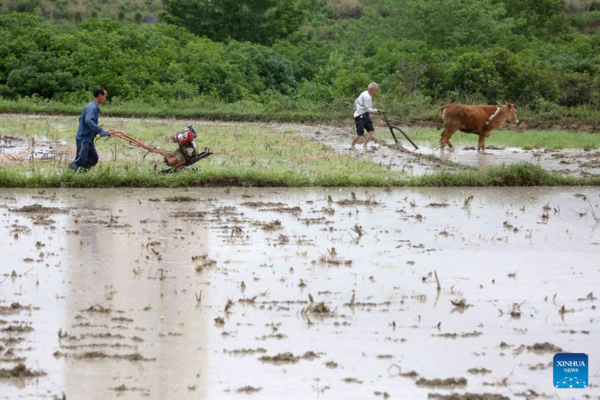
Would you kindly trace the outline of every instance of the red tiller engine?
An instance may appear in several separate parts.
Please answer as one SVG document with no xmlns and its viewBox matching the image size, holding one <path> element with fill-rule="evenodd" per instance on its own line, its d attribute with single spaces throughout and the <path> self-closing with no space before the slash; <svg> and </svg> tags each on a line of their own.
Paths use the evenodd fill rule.
<svg viewBox="0 0 600 400">
<path fill-rule="evenodd" d="M 181 131 L 174 134 L 170 138 L 172 142 L 177 143 L 181 146 L 188 143 L 192 141 L 196 138 L 196 134 L 195 131 L 191 130 L 184 130 L 186 131 Z"/>
</svg>

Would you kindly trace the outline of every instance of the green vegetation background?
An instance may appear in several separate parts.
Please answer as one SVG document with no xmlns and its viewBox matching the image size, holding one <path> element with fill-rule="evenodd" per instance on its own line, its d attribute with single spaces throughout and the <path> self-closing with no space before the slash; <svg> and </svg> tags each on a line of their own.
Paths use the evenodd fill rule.
<svg viewBox="0 0 600 400">
<path fill-rule="evenodd" d="M 226 0 L 5 0 L 0 7 L 0 111 L 79 113 L 82 104 L 90 100 L 90 89 L 100 84 L 108 89 L 110 101 L 102 111 L 118 115 L 200 116 L 227 119 L 268 119 L 291 120 L 338 119 L 351 116 L 353 99 L 371 81 L 380 82 L 382 90 L 376 104 L 408 122 L 433 119 L 436 106 L 445 102 L 494 103 L 498 100 L 517 103 L 525 120 L 563 122 L 578 120 L 597 130 L 600 118 L 600 1 L 522 0 L 252 0 L 244 1 Z"/>
</svg>

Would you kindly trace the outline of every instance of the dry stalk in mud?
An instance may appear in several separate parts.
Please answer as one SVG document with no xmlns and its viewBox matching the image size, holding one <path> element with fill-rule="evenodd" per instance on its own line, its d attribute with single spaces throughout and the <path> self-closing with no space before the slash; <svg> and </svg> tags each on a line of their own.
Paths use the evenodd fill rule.
<svg viewBox="0 0 600 400">
<path fill-rule="evenodd" d="M 329 307 L 326 306 L 324 302 L 314 303 L 314 301 L 311 301 L 308 305 L 301 310 L 301 314 L 302 316 L 306 316 L 309 314 L 314 314 L 322 316 L 330 316 L 333 314 Z"/>
<path fill-rule="evenodd" d="M 23 151 L 16 154 L 12 154 L 0 153 L 0 166 L 13 165 L 21 165 L 25 164 L 29 161 L 27 155 L 27 151 Z"/>
<path fill-rule="evenodd" d="M 347 306 L 352 307 L 355 305 L 355 293 L 353 293 L 350 302 L 346 304 Z"/>
<path fill-rule="evenodd" d="M 434 274 L 436 281 L 437 287 L 437 291 L 439 292 L 441 291 L 441 287 L 437 272 L 438 271 L 434 270 Z"/>
<path fill-rule="evenodd" d="M 216 261 L 209 258 L 207 254 L 202 254 L 204 255 L 194 256 L 192 257 L 192 261 L 196 263 L 194 267 L 196 271 L 196 272 L 200 272 L 207 268 L 211 267 L 215 265 L 216 265 Z"/>
<path fill-rule="evenodd" d="M 592 216 L 597 224 L 600 223 L 600 218 L 596 213 L 593 206 L 590 201 L 589 198 L 586 198 L 587 201 L 589 205 L 589 209 L 592 215 Z"/>
<path fill-rule="evenodd" d="M 507 386 L 508 382 L 508 380 L 514 373 L 514 369 L 511 373 L 499 382 L 502 386 Z"/>
<path fill-rule="evenodd" d="M 244 231 L 239 227 L 236 226 L 232 228 L 230 238 L 239 237 L 243 237 L 244 235 Z"/>
<path fill-rule="evenodd" d="M 475 196 L 471 195 L 466 198 L 465 199 L 463 203 L 463 208 L 465 208 L 465 209 L 469 207 L 472 200 L 473 200 L 474 197 Z"/>
<path fill-rule="evenodd" d="M 289 352 L 285 352 L 287 353 L 281 353 L 275 356 L 263 356 L 259 358 L 260 361 L 270 363 L 280 364 L 284 364 L 295 363 L 299 361 L 301 357 L 297 356 L 295 356 L 291 353 Z"/>
<path fill-rule="evenodd" d="M 356 224 L 351 230 L 355 232 L 359 237 L 363 237 L 362 236 L 367 233 L 361 228 L 363 227 L 357 224 Z"/>
<path fill-rule="evenodd" d="M 111 309 L 107 307 L 105 307 L 99 304 L 93 304 L 95 305 L 90 305 L 90 307 L 84 311 L 88 312 L 103 313 L 110 313 L 111 311 Z"/>
<path fill-rule="evenodd" d="M 594 297 L 593 292 L 591 292 L 584 298 L 579 298 L 578 301 L 594 301 L 598 298 Z"/>
<path fill-rule="evenodd" d="M 281 221 L 279 220 L 272 220 L 272 221 L 263 225 L 263 230 L 271 231 L 281 229 L 282 227 Z"/>
<path fill-rule="evenodd" d="M 243 298 L 238 300 L 239 303 L 254 304 L 256 300 L 260 295 L 256 295 L 252 297 Z"/>
<path fill-rule="evenodd" d="M 458 300 L 450 300 L 450 301 L 455 308 L 460 310 L 464 310 L 472 306 L 473 305 L 468 304 L 465 298 L 462 298 Z"/>
<path fill-rule="evenodd" d="M 112 285 L 108 286 L 105 286 L 105 296 L 106 300 L 112 300 L 116 291 L 112 286 Z"/>
<path fill-rule="evenodd" d="M 288 244 L 289 242 L 289 237 L 283 234 L 279 234 L 278 241 L 279 244 Z"/>
<path fill-rule="evenodd" d="M 564 316 L 564 314 L 571 313 L 575 313 L 575 309 L 566 309 L 565 305 L 563 305 L 559 310 L 559 314 L 562 316 Z"/>
<path fill-rule="evenodd" d="M 319 258 L 319 262 L 330 265 L 337 265 L 335 266 L 344 265 L 349 266 L 353 263 L 352 262 L 351 260 L 345 260 L 341 258 L 339 258 L 336 250 L 333 246 L 331 249 L 327 249 L 329 256 L 323 255 Z"/>
<path fill-rule="evenodd" d="M 512 318 L 516 319 L 520 318 L 522 313 L 521 310 L 521 306 L 526 303 L 526 300 L 520 303 L 513 303 L 510 312 L 509 312 Z M 502 316 L 505 313 L 501 310 L 499 310 Z"/>
</svg>

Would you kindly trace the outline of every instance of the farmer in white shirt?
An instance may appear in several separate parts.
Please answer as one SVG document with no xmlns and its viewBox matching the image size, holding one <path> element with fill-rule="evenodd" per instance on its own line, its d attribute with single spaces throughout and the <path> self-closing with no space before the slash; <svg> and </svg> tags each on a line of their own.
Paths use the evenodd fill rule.
<svg viewBox="0 0 600 400">
<path fill-rule="evenodd" d="M 356 125 L 357 132 L 352 142 L 351 149 L 354 149 L 357 142 L 359 141 L 360 137 L 365 135 L 365 128 L 367 131 L 367 135 L 365 136 L 363 146 L 365 150 L 374 133 L 374 128 L 369 113 L 374 112 L 379 113 L 383 113 L 383 110 L 373 108 L 372 101 L 372 96 L 376 95 L 379 91 L 379 87 L 377 83 L 373 82 L 368 85 L 368 90 L 361 93 L 354 103 L 355 107 L 354 117 Z"/>
</svg>

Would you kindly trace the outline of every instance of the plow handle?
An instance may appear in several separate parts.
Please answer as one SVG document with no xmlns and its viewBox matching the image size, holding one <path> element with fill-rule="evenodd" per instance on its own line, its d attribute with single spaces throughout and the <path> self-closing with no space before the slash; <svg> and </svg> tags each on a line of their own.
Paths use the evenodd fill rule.
<svg viewBox="0 0 600 400">
<path fill-rule="evenodd" d="M 387 118 L 386 114 L 387 113 L 383 112 L 386 123 L 396 143 L 398 143 L 398 141 L 394 132 L 394 128 L 398 131 L 412 144 L 414 148 L 418 150 L 419 149 L 418 147 L 413 141 L 403 130 L 396 126 L 392 126 Z"/>
<path fill-rule="evenodd" d="M 398 141 L 394 133 L 391 125 L 389 121 L 385 112 L 383 112 L 384 118 L 389 129 L 395 141 L 395 143 L 398 143 Z"/>
<path fill-rule="evenodd" d="M 146 150 L 146 151 L 162 155 L 165 158 L 170 156 L 170 154 L 164 151 L 156 149 L 152 147 L 146 145 L 140 141 L 125 133 L 121 131 L 111 131 L 109 134 L 110 137 L 115 137 L 123 140 L 128 142 L 129 144 L 133 144 L 137 146 Z"/>
</svg>

